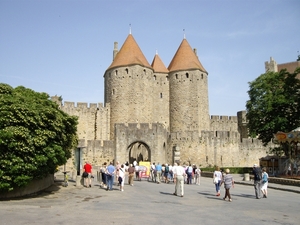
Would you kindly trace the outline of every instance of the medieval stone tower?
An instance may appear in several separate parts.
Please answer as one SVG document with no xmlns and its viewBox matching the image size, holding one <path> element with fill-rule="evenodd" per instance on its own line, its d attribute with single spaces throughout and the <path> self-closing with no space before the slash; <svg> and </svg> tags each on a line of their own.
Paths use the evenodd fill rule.
<svg viewBox="0 0 300 225">
<path fill-rule="evenodd" d="M 132 34 L 129 34 L 119 51 L 118 43 L 114 42 L 113 60 L 104 73 L 105 91 L 104 107 L 101 103 L 97 104 L 77 103 L 67 102 L 61 103 L 61 109 L 68 113 L 79 117 L 78 134 L 80 141 L 67 165 L 70 170 L 79 172 L 85 160 L 89 160 L 95 167 L 109 161 L 132 162 L 133 160 L 166 163 L 173 163 L 176 159 L 187 163 L 191 162 L 203 166 L 213 165 L 226 166 L 248 166 L 258 162 L 259 158 L 266 155 L 266 150 L 258 140 L 247 138 L 245 111 L 238 112 L 236 116 L 209 116 L 208 84 L 208 74 L 199 60 L 195 48 L 194 51 L 184 37 L 168 67 L 165 66 L 158 54 L 155 55 L 150 65 L 139 47 Z"/>
</svg>

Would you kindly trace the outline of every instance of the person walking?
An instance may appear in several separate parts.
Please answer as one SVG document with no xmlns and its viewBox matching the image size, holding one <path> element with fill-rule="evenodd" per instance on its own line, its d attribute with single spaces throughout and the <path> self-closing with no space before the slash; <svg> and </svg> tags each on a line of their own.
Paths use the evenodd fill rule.
<svg viewBox="0 0 300 225">
<path fill-rule="evenodd" d="M 263 198 L 267 198 L 267 194 L 268 180 L 268 176 L 269 178 L 267 171 L 266 173 L 266 169 L 265 166 L 262 170 L 262 185 L 261 190 L 263 194 Z"/>
<path fill-rule="evenodd" d="M 84 178 L 86 186 L 87 187 L 91 187 L 91 180 L 92 172 L 92 168 L 91 163 L 90 165 L 88 161 L 87 160 L 83 168 L 84 170 L 84 172 L 88 173 L 88 176 Z"/>
<path fill-rule="evenodd" d="M 158 185 L 161 181 L 162 169 L 162 167 L 158 161 L 158 164 L 157 164 L 155 169 L 156 173 L 156 174 L 157 180 L 156 178 Z"/>
<path fill-rule="evenodd" d="M 254 182 L 254 186 L 256 199 L 260 199 L 261 197 L 261 186 L 262 172 L 260 168 L 260 167 L 257 166 L 257 164 L 254 164 L 253 167 Z"/>
<path fill-rule="evenodd" d="M 156 169 L 155 162 L 152 163 L 154 164 L 152 164 L 150 169 L 151 173 L 151 177 L 153 183 L 154 181 L 156 184 Z"/>
<path fill-rule="evenodd" d="M 118 172 L 121 167 L 121 165 L 119 161 L 117 161 L 115 166 L 116 172 L 115 176 L 116 174 L 116 179 L 118 182 Z M 119 187 L 119 182 L 118 185 Z"/>
<path fill-rule="evenodd" d="M 105 190 L 109 191 L 107 190 L 112 190 L 113 183 L 114 183 L 115 167 L 113 166 L 113 162 L 110 162 L 110 164 L 107 168 L 106 175 L 107 173 L 107 189 Z"/>
<path fill-rule="evenodd" d="M 220 186 L 222 179 L 222 174 L 219 167 L 217 165 L 215 172 L 214 170 L 213 178 L 213 182 L 215 185 L 216 192 L 216 196 L 220 196 Z"/>
<path fill-rule="evenodd" d="M 172 194 L 174 195 L 182 197 L 184 196 L 184 178 L 186 175 L 185 169 L 180 165 L 180 162 L 174 164 L 173 170 L 175 186 L 175 192 Z M 180 193 L 179 191 L 180 189 Z"/>
<path fill-rule="evenodd" d="M 102 181 L 100 185 L 101 186 L 104 188 L 107 188 L 107 180 L 106 175 L 107 177 L 106 172 L 107 168 L 107 164 L 105 161 L 100 169 Z"/>
<path fill-rule="evenodd" d="M 169 169 L 168 178 L 169 182 L 173 182 L 173 166 L 171 165 L 169 165 Z"/>
<path fill-rule="evenodd" d="M 227 169 L 225 170 L 225 174 L 222 181 L 221 186 L 224 182 L 225 194 L 225 195 L 223 199 L 224 200 L 226 200 L 227 196 L 228 198 L 231 203 L 232 199 L 230 193 L 230 188 L 233 187 L 234 187 L 234 181 L 233 177 L 230 173 L 230 171 L 231 170 Z"/>
<path fill-rule="evenodd" d="M 122 164 L 120 168 L 118 170 L 118 180 L 120 188 L 120 192 L 121 190 L 123 193 L 124 189 L 125 175 L 125 173 L 124 164 Z"/>
<path fill-rule="evenodd" d="M 192 184 L 192 178 L 193 168 L 189 162 L 189 165 L 186 170 L 187 176 L 187 184 Z"/>
<path fill-rule="evenodd" d="M 198 185 L 200 185 L 201 169 L 200 168 L 196 167 L 195 174 L 195 183 Z"/>
<path fill-rule="evenodd" d="M 131 163 L 128 169 L 128 184 L 132 186 L 133 186 L 134 175 L 135 169 Z"/>
<path fill-rule="evenodd" d="M 134 165 L 135 169 L 136 180 L 140 181 L 140 174 L 139 165 L 136 163 L 135 167 Z"/>
<path fill-rule="evenodd" d="M 164 175 L 164 179 L 165 183 L 169 183 L 169 178 L 168 180 L 169 176 L 169 167 L 167 163 L 165 166 Z"/>
</svg>

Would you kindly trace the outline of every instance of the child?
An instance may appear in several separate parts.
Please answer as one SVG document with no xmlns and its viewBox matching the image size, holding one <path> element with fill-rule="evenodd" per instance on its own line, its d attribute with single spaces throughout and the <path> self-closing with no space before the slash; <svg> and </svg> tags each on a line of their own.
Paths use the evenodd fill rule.
<svg viewBox="0 0 300 225">
<path fill-rule="evenodd" d="M 261 190 L 263 194 L 263 197 L 266 198 L 267 198 L 267 193 L 268 179 L 268 175 L 266 171 L 266 170 L 265 166 L 262 170 L 263 171 L 262 176 L 262 186 Z"/>
</svg>

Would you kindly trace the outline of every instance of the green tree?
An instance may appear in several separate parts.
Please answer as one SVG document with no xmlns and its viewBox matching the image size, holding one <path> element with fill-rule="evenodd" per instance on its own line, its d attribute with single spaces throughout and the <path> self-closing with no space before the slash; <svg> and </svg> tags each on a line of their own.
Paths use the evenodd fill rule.
<svg viewBox="0 0 300 225">
<path fill-rule="evenodd" d="M 300 126 L 300 80 L 296 77 L 300 72 L 300 68 L 297 68 L 294 73 L 290 73 L 285 70 L 281 70 L 280 72 L 268 72 L 259 76 L 258 78 L 251 82 L 249 82 L 250 89 L 248 92 L 250 100 L 247 101 L 246 106 L 249 132 L 251 137 L 257 137 L 262 141 L 265 146 L 273 139 L 275 133 L 279 131 L 288 132 Z M 288 154 L 287 150 L 287 146 L 283 146 L 285 154 Z"/>
<path fill-rule="evenodd" d="M 56 103 L 51 101 L 48 94 L 35 92 L 22 86 L 14 88 L 6 84 L 0 83 L 0 191 L 10 191 L 17 187 L 26 186 L 31 180 L 43 178 L 49 174 L 53 174 L 58 166 L 66 163 L 67 159 L 71 157 L 71 149 L 77 146 L 77 118 L 73 116 L 69 116 L 60 109 Z"/>
</svg>

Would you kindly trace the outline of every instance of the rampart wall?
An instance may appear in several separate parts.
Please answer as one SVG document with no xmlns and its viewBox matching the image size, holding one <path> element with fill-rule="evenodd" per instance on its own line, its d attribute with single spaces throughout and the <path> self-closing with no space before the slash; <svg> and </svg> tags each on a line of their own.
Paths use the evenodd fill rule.
<svg viewBox="0 0 300 225">
<path fill-rule="evenodd" d="M 74 102 L 65 102 L 61 106 L 62 110 L 70 115 L 78 117 L 78 135 L 79 139 L 94 140 L 109 140 L 110 126 L 109 120 L 110 116 L 110 106 L 108 103 L 105 108 L 102 103 L 95 103 L 87 104 L 89 103 L 78 102 L 76 106 Z"/>
<path fill-rule="evenodd" d="M 268 147 L 263 147 L 261 142 L 257 139 L 240 139 L 240 134 L 235 131 L 202 131 L 201 134 L 194 132 L 185 132 L 171 133 L 169 141 L 171 146 L 180 146 L 180 157 L 182 161 L 186 163 L 191 162 L 203 166 L 209 166 L 218 165 L 223 167 L 228 166 L 239 166 L 243 167 L 246 166 L 251 167 L 254 163 L 258 163 L 259 159 L 267 154 Z"/>
<path fill-rule="evenodd" d="M 129 145 L 135 141 L 142 141 L 149 145 L 151 152 L 151 160 L 169 163 L 173 163 L 174 151 L 174 146 L 180 147 L 180 157 L 182 161 L 186 163 L 190 162 L 203 166 L 216 165 L 223 166 L 251 166 L 259 161 L 259 158 L 264 157 L 269 147 L 264 147 L 259 140 L 246 138 L 247 134 L 245 115 L 245 111 L 238 112 L 238 116 L 221 116 L 212 115 L 210 119 L 211 131 L 197 131 L 199 130 L 183 132 L 169 133 L 165 124 L 155 123 L 138 123 L 118 124 L 116 127 L 116 139 L 110 141 L 110 103 L 105 108 L 102 103 L 84 103 L 64 102 L 60 107 L 65 112 L 79 118 L 78 131 L 80 142 L 79 147 L 83 149 L 82 156 L 83 163 L 86 160 L 90 161 L 94 166 L 99 166 L 105 162 L 109 162 L 117 158 L 121 161 L 128 161 L 129 153 L 126 152 Z M 73 172 L 72 176 L 76 176 L 76 170 L 74 161 L 75 155 L 74 153 L 67 164 L 68 170 Z"/>
</svg>

